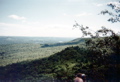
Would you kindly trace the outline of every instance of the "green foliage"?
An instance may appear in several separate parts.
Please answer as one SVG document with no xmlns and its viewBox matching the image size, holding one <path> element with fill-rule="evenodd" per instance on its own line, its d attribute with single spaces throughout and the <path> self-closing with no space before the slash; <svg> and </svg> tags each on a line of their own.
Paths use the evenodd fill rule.
<svg viewBox="0 0 120 82">
<path fill-rule="evenodd" d="M 35 80 L 40 79 L 44 77 L 46 77 L 46 75 L 47 75 L 52 78 L 54 77 L 54 79 L 58 79 L 64 81 L 73 81 L 74 75 L 76 71 L 74 68 L 75 66 L 79 64 L 80 61 L 82 61 L 84 60 L 81 60 L 82 56 L 80 53 L 82 53 L 83 49 L 81 49 L 78 47 L 69 47 L 64 50 L 55 54 L 50 56 L 50 57 L 45 58 L 32 61 L 29 61 L 13 64 L 3 67 L 0 67 L 0 72 L 2 75 L 0 78 L 0 80 L 7 78 L 9 79 L 6 79 L 10 81 L 14 80 L 18 81 L 19 79 L 24 80 L 30 80 L 28 79 Z"/>
<path fill-rule="evenodd" d="M 83 34 L 83 36 L 90 36 L 91 38 L 87 40 L 86 41 L 86 47 L 89 52 L 86 56 L 88 60 L 90 63 L 91 64 L 87 67 L 90 67 L 87 69 L 92 69 L 88 72 L 87 70 L 87 72 L 90 78 L 95 78 L 93 79 L 104 81 L 110 78 L 115 80 L 113 81 L 119 81 L 120 75 L 120 70 L 119 72 L 120 66 L 120 51 L 119 53 L 120 49 L 120 36 L 110 29 L 108 29 L 104 27 L 103 27 L 95 32 L 94 33 L 94 34 L 90 32 L 88 27 L 87 28 L 82 25 L 80 25 L 77 23 L 73 26 L 76 27 L 80 28 Z M 112 74 L 111 72 L 112 70 Z"/>
<path fill-rule="evenodd" d="M 23 61 L 29 61 L 42 58 L 47 57 L 64 49 L 69 46 L 69 45 L 52 47 L 41 48 L 41 45 L 36 43 L 35 44 L 27 43 L 25 44 L 12 44 L 0 45 L 0 66 L 5 66 L 13 63 L 17 63 Z"/>
<path fill-rule="evenodd" d="M 66 82 L 73 82 L 74 75 L 79 72 L 84 73 L 86 74 L 88 79 L 96 81 L 104 81 L 109 79 L 110 78 L 114 80 L 119 79 L 120 73 L 119 68 L 120 70 L 120 53 L 118 52 L 120 49 L 119 47 L 120 37 L 116 35 L 112 35 L 108 37 L 106 37 L 89 39 L 86 39 L 87 47 L 80 47 L 76 46 L 72 47 L 68 47 L 63 50 L 48 57 L 40 59 L 38 59 L 30 61 L 26 61 L 13 64 L 5 66 L 6 67 L 0 67 L 0 80 L 4 80 L 6 79 L 8 81 L 25 81 L 29 80 L 34 81 L 46 81 L 50 80 L 50 82 L 51 82 L 54 80 L 62 82 L 68 81 Z M 109 42 L 113 44 L 111 44 L 109 46 Z M 106 45 L 105 43 L 106 40 Z M 90 43 L 87 43 L 88 42 Z"/>
<path fill-rule="evenodd" d="M 99 81 L 103 81 L 101 82 L 108 81 L 112 81 L 116 82 L 120 80 L 120 56 L 120 36 L 114 33 L 113 31 L 106 28 L 99 29 L 101 30 L 96 31 L 97 35 L 100 33 L 102 33 L 105 35 L 110 34 L 109 36 L 99 37 L 94 37 L 95 36 L 87 32 L 84 32 L 88 35 L 93 36 L 92 38 L 88 39 L 86 39 L 85 44 L 86 42 L 86 47 L 82 47 L 83 45 L 69 47 L 65 48 L 66 46 L 63 47 L 63 50 L 52 55 L 50 55 L 40 59 L 37 59 L 29 61 L 24 61 L 1 67 L 0 68 L 0 81 L 18 81 L 16 82 L 23 81 L 47 81 L 52 82 L 53 80 L 56 81 L 65 82 L 65 81 L 69 82 L 73 82 L 74 75 L 79 72 L 84 73 L 87 75 L 87 79 L 98 82 Z M 58 47 L 49 47 L 45 48 L 41 48 L 52 52 L 51 50 L 56 48 Z M 33 49 L 33 48 L 38 51 L 39 46 L 36 43 L 36 46 L 32 46 L 29 44 L 32 48 L 28 47 L 31 49 Z M 7 53 L 1 49 L 1 55 L 4 56 L 4 54 L 11 53 L 8 51 Z M 23 47 L 20 47 L 21 49 L 21 51 L 27 48 Z M 15 51 L 13 46 L 13 52 L 17 52 Z M 27 44 L 23 46 L 28 46 L 28 44 Z M 85 29 L 82 31 L 86 31 Z M 57 49 L 61 49 L 60 47 Z M 37 48 L 35 47 L 38 46 Z M 48 53 L 43 53 L 46 54 Z"/>
</svg>

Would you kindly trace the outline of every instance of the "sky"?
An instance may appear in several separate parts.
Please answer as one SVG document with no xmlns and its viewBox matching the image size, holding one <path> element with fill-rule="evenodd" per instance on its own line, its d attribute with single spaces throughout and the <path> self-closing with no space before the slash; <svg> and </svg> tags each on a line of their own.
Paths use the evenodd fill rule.
<svg viewBox="0 0 120 82">
<path fill-rule="evenodd" d="M 107 19 L 110 17 L 107 15 L 99 15 L 99 14 L 101 11 L 106 9 L 111 10 L 110 8 L 105 5 L 110 2 L 115 2 L 119 0 L 0 0 L 0 36 L 26 36 L 53 37 L 81 37 L 82 35 L 80 30 L 76 28 L 77 29 L 73 29 L 73 25 L 75 24 L 75 21 L 81 25 L 90 27 L 91 29 L 96 30 L 104 26 L 113 30 L 118 31 L 120 30 L 119 25 L 119 23 L 115 23 L 113 24 L 107 21 Z"/>
</svg>

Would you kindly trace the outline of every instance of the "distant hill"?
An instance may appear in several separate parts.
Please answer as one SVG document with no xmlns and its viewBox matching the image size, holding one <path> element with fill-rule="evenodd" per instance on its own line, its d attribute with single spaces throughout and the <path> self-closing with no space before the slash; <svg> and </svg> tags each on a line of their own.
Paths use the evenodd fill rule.
<svg viewBox="0 0 120 82">
<path fill-rule="evenodd" d="M 78 38 L 71 41 L 67 42 L 62 42 L 50 44 L 44 44 L 41 46 L 42 48 L 49 47 L 59 46 L 68 45 L 73 45 L 80 44 L 84 44 L 85 40 L 86 39 L 80 38 Z"/>
<path fill-rule="evenodd" d="M 21 36 L 23 37 L 17 36 L 0 36 L 0 44 L 17 44 L 21 43 L 19 44 L 24 43 L 33 43 L 46 44 L 51 43 L 49 44 L 55 43 L 64 42 L 73 40 L 75 38 L 65 37 L 25 37 Z"/>
<path fill-rule="evenodd" d="M 72 45 L 68 45 L 58 46 L 50 47 L 42 48 L 41 46 L 48 43 L 49 44 L 62 43 L 70 41 L 74 39 L 74 38 L 58 37 L 19 37 L 7 36 L 9 37 L 4 36 L 0 36 L 0 66 L 5 66 L 9 64 L 15 63 L 28 60 L 33 60 L 35 59 L 47 57 L 54 54 L 55 53 L 59 52 L 67 47 L 74 46 Z"/>
</svg>

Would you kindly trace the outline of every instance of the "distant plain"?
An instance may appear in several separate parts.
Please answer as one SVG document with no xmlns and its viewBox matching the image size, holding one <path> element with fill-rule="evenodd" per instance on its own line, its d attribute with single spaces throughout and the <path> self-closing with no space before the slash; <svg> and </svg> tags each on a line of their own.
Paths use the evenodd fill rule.
<svg viewBox="0 0 120 82">
<path fill-rule="evenodd" d="M 1 36 L 0 39 L 0 66 L 5 66 L 13 63 L 17 63 L 23 61 L 29 61 L 42 58 L 47 57 L 54 54 L 55 53 L 59 52 L 67 47 L 74 46 L 74 44 L 72 45 L 66 45 L 58 46 L 46 47 L 42 48 L 41 46 L 43 46 L 45 44 L 50 44 L 61 43 L 68 42 L 76 38 L 67 38 L 63 37 L 65 38 L 59 37 L 5 37 Z"/>
</svg>

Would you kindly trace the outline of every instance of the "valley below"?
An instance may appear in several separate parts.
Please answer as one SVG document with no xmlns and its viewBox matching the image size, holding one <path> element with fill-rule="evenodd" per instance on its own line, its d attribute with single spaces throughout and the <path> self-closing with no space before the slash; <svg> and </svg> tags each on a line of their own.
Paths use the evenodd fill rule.
<svg viewBox="0 0 120 82">
<path fill-rule="evenodd" d="M 30 37 L 32 38 L 28 37 L 24 38 L 26 37 L 0 37 L 1 41 L 0 39 L 0 66 L 4 66 L 14 63 L 16 63 L 24 61 L 29 61 L 37 59 L 46 58 L 44 57 L 49 57 L 49 56 L 61 51 L 66 48 L 71 46 L 75 46 L 76 44 L 80 43 L 81 40 L 72 40 L 72 38 L 55 38 L 57 39 L 48 37 L 45 38 L 45 37 L 40 38 L 42 37 Z M 58 42 L 61 41 L 63 42 Z M 42 42 L 41 40 L 42 38 Z M 46 45 L 48 46 L 45 46 Z"/>
</svg>

